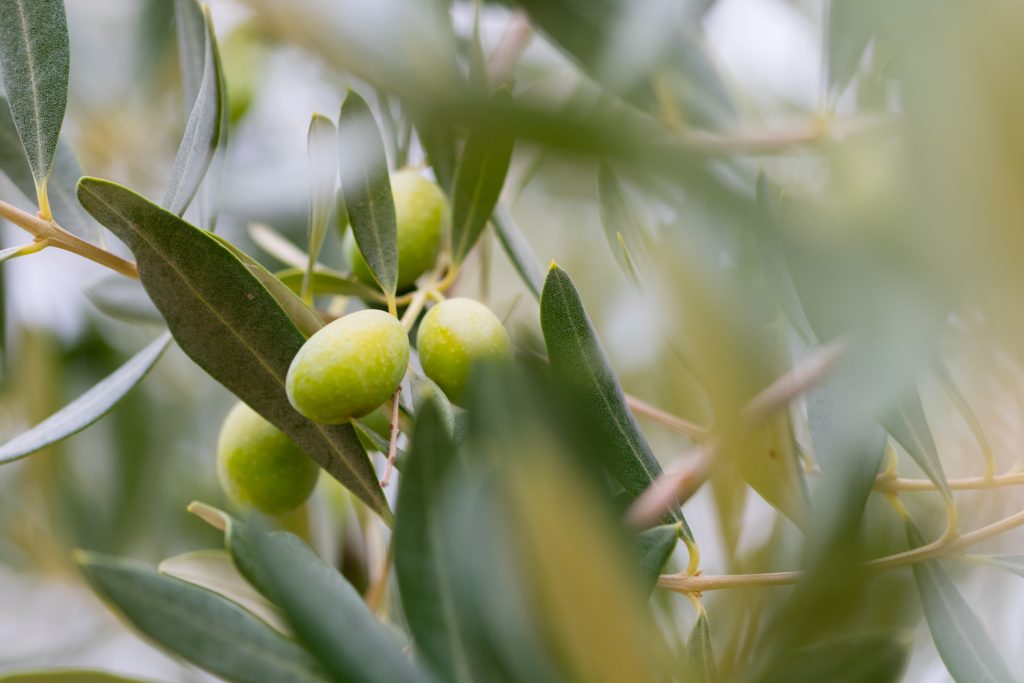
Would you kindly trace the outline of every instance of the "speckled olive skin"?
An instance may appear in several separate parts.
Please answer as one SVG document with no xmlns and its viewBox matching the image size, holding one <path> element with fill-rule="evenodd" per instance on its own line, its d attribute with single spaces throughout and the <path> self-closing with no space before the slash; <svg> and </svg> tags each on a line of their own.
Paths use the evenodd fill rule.
<svg viewBox="0 0 1024 683">
<path fill-rule="evenodd" d="M 239 506 L 254 508 L 268 515 L 278 515 L 300 506 L 311 494 L 317 482 L 319 466 L 283 433 L 244 403 L 240 402 L 228 414 L 220 431 L 217 450 L 217 469 L 221 485 L 229 497 Z"/>
<path fill-rule="evenodd" d="M 417 347 L 424 372 L 439 386 L 454 404 L 464 406 L 465 395 L 473 365 L 484 360 L 497 361 L 510 360 L 512 356 L 511 346 L 508 335 L 501 322 L 488 307 L 474 300 L 463 298 L 452 298 L 431 308 L 420 323 L 417 339 Z"/>
<path fill-rule="evenodd" d="M 397 318 L 382 311 L 362 310 L 345 316 L 329 324 L 310 337 L 293 359 L 286 378 L 286 389 L 289 400 L 298 412 L 317 422 L 335 424 L 368 414 L 390 398 L 402 380 L 408 366 L 410 350 L 408 337 Z"/>
<path fill-rule="evenodd" d="M 402 290 L 410 286 L 425 272 L 435 264 L 445 224 L 449 219 L 447 200 L 440 188 L 436 184 L 412 170 L 406 169 L 397 172 L 390 177 L 396 213 L 397 241 L 399 260 L 398 289 Z M 346 242 L 354 276 L 371 286 L 375 281 L 354 240 L 349 237 Z"/>
</svg>

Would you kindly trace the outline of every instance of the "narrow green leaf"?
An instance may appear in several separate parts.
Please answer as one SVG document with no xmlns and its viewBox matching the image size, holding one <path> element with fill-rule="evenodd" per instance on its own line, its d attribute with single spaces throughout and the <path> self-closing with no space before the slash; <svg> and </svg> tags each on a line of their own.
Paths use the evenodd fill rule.
<svg viewBox="0 0 1024 683">
<path fill-rule="evenodd" d="M 386 296 L 393 297 L 397 288 L 398 265 L 396 214 L 392 195 L 385 150 L 378 127 L 366 102 L 355 91 L 349 91 L 342 105 L 338 126 L 339 156 L 341 163 L 341 186 L 345 204 L 356 243 L 368 266 Z"/>
<path fill-rule="evenodd" d="M 915 388 L 891 409 L 881 416 L 879 421 L 896 442 L 911 456 L 928 478 L 932 481 L 947 500 L 952 496 L 917 390 Z"/>
<path fill-rule="evenodd" d="M 276 230 L 264 224 L 254 223 L 249 225 L 248 230 L 249 235 L 256 244 L 267 253 L 288 266 L 302 271 L 306 268 L 307 257 L 306 253 Z M 325 267 L 321 264 L 317 264 L 318 269 Z"/>
<path fill-rule="evenodd" d="M 313 659 L 304 651 L 241 608 L 209 591 L 157 573 L 135 563 L 90 553 L 82 553 L 78 559 L 83 573 L 97 593 L 110 603 L 144 635 L 209 672 L 236 683 L 267 683 L 283 681 L 322 683 L 326 680 Z"/>
<path fill-rule="evenodd" d="M 75 187 L 82 174 L 78 161 L 65 139 L 61 137 L 58 141 L 47 191 L 54 219 L 65 229 L 94 243 L 102 244 L 102 228 L 80 207 L 75 194 Z M 0 95 L 0 172 L 4 173 L 25 197 L 30 202 L 35 202 L 36 190 L 35 182 L 6 99 Z"/>
<path fill-rule="evenodd" d="M 623 392 L 590 322 L 578 293 L 567 273 L 552 263 L 542 292 L 540 308 L 541 324 L 552 372 L 558 380 L 574 390 L 599 440 L 608 446 L 602 453 L 605 458 L 604 466 L 630 496 L 635 498 L 645 491 L 662 472 L 661 468 L 626 404 Z M 675 520 L 682 523 L 682 534 L 685 539 L 692 540 L 692 534 L 681 513 L 675 509 L 671 514 Z"/>
<path fill-rule="evenodd" d="M 229 546 L 233 555 L 243 549 L 248 555 L 242 562 L 250 563 L 262 589 L 282 610 L 297 636 L 335 680 L 357 683 L 397 683 L 427 680 L 411 663 L 369 611 L 362 598 L 337 570 L 322 560 L 298 537 L 286 532 L 264 533 L 249 524 L 232 523 Z"/>
<path fill-rule="evenodd" d="M 308 262 L 300 296 L 309 303 L 312 299 L 311 282 L 327 231 L 329 219 L 334 202 L 338 171 L 337 164 L 337 129 L 331 120 L 319 114 L 314 114 L 308 131 L 307 146 L 311 179 L 308 231 Z"/>
<path fill-rule="evenodd" d="M 437 117 L 422 117 L 416 124 L 417 135 L 436 178 L 441 187 L 450 192 L 454 180 L 457 161 L 456 152 L 455 133 L 452 124 L 448 121 L 442 120 Z"/>
<path fill-rule="evenodd" d="M 902 678 L 909 648 L 898 633 L 879 632 L 853 636 L 821 643 L 798 649 L 778 659 L 775 667 L 754 679 L 759 683 L 819 683 L 825 681 L 832 683 L 894 683 Z"/>
<path fill-rule="evenodd" d="M 164 333 L 144 348 L 118 369 L 60 410 L 22 434 L 0 446 L 0 464 L 9 463 L 36 452 L 81 431 L 98 420 L 113 408 L 133 388 L 146 376 L 168 345 L 171 338 L 170 333 Z"/>
<path fill-rule="evenodd" d="M 370 300 L 377 300 L 381 298 L 379 293 L 354 277 L 323 267 L 319 267 L 313 272 L 310 285 L 312 295 L 329 294 L 343 296 L 355 296 Z M 301 290 L 306 274 L 305 268 L 289 268 L 276 272 L 275 276 L 291 291 L 298 294 Z"/>
<path fill-rule="evenodd" d="M 830 0 L 828 12 L 828 79 L 829 91 L 834 96 L 840 95 L 854 76 L 869 44 L 881 27 L 883 16 L 889 5 L 879 0 Z"/>
<path fill-rule="evenodd" d="M 543 272 L 532 251 L 526 239 L 512 218 L 508 210 L 499 205 L 495 210 L 492 216 L 492 225 L 505 252 L 523 281 L 535 298 L 540 299 L 544 278 Z"/>
<path fill-rule="evenodd" d="M 665 565 L 673 553 L 680 535 L 681 528 L 679 524 L 668 524 L 654 527 L 637 534 L 633 540 L 633 546 L 648 594 L 653 591 Z"/>
<path fill-rule="evenodd" d="M 41 212 L 49 218 L 50 210 L 46 197 L 46 183 L 50 174 L 66 107 L 70 62 L 68 33 L 63 0 L 4 0 L 0 5 L 0 69 L 10 108 L 35 181 Z"/>
<path fill-rule="evenodd" d="M 686 680 L 696 683 L 714 683 L 720 679 L 712 647 L 709 624 L 706 612 L 700 609 L 688 639 L 686 649 L 688 672 L 691 677 Z"/>
<path fill-rule="evenodd" d="M 436 383 L 428 377 L 417 372 L 409 372 L 409 383 L 413 400 L 413 408 L 417 415 L 420 410 L 429 400 L 440 414 L 441 422 L 452 436 L 455 432 L 455 415 L 452 405 L 447 397 Z"/>
<path fill-rule="evenodd" d="M 158 567 L 158 572 L 211 591 L 242 607 L 284 635 L 291 636 L 291 631 L 280 612 L 275 606 L 253 588 L 238 571 L 229 554 L 224 550 L 201 550 L 183 553 L 162 561 Z"/>
<path fill-rule="evenodd" d="M 142 679 L 130 678 L 97 670 L 77 669 L 64 668 L 44 670 L 19 672 L 7 674 L 0 674 L 0 683 L 145 683 Z"/>
<path fill-rule="evenodd" d="M 143 284 L 183 350 L 203 369 L 288 435 L 334 477 L 388 521 L 391 514 L 373 468 L 351 425 L 326 426 L 307 420 L 291 407 L 283 384 L 290 362 L 306 339 L 258 277 L 216 237 L 193 226 L 128 189 L 108 181 L 85 177 L 79 184 L 79 198 L 85 208 L 129 247 L 135 255 Z"/>
<path fill-rule="evenodd" d="M 404 611 L 411 631 L 423 658 L 444 681 L 472 682 L 470 658 L 462 634 L 457 612 L 453 608 L 453 594 L 456 589 L 456 582 L 443 549 L 439 516 L 441 489 L 447 470 L 456 457 L 456 448 L 450 433 L 444 424 L 440 410 L 434 400 L 427 400 L 418 411 L 409 459 L 403 473 L 397 506 L 395 534 L 395 568 Z"/>
<path fill-rule="evenodd" d="M 616 260 L 625 273 L 635 282 L 639 283 L 642 279 L 638 264 L 638 258 L 644 253 L 641 240 L 643 230 L 635 208 L 626 194 L 622 185 L 607 162 L 602 162 L 599 168 L 598 179 L 598 195 L 601 219 L 609 246 Z"/>
<path fill-rule="evenodd" d="M 468 79 L 470 87 L 484 93 L 488 92 L 488 78 L 486 58 L 484 54 L 481 37 L 480 22 L 481 3 L 477 2 L 474 7 L 474 17 L 473 30 L 468 48 Z"/>
<path fill-rule="evenodd" d="M 204 12 L 203 67 L 202 78 L 172 168 L 170 184 L 162 202 L 167 209 L 178 215 L 182 215 L 195 196 L 206 174 L 218 145 L 222 130 L 223 115 L 221 87 L 223 83 L 212 22 L 208 12 Z M 192 25 L 191 21 L 181 28 L 189 30 Z"/>
<path fill-rule="evenodd" d="M 1014 678 L 1002 657 L 992 643 L 983 625 L 937 561 L 932 560 L 914 564 L 912 568 L 925 617 L 937 650 L 955 683 L 1014 683 Z M 925 543 L 914 523 L 908 521 L 907 531 L 910 547 L 918 547 Z"/>
<path fill-rule="evenodd" d="M 113 318 L 130 322 L 143 323 L 164 324 L 163 318 L 150 299 L 139 281 L 116 274 L 111 274 L 86 287 L 82 291 L 88 300 L 101 312 Z"/>
<path fill-rule="evenodd" d="M 461 263 L 478 240 L 497 203 L 510 164 L 514 140 L 510 137 L 490 131 L 472 130 L 467 139 L 455 172 L 452 193 L 452 257 L 456 263 Z M 496 104 L 511 100 L 510 94 L 504 89 L 499 91 L 492 97 Z"/>
<path fill-rule="evenodd" d="M 174 20 L 179 64 L 182 78 L 184 110 L 186 117 L 193 111 L 203 80 L 206 61 L 206 43 L 207 37 L 206 22 L 201 5 L 195 0 L 174 0 Z"/>
</svg>

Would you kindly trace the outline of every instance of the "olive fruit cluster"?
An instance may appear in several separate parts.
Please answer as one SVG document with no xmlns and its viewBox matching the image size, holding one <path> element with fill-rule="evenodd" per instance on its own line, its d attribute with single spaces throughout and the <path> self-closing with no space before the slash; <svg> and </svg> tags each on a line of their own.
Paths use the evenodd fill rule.
<svg viewBox="0 0 1024 683">
<path fill-rule="evenodd" d="M 369 415 L 386 403 L 402 383 L 410 361 L 410 338 L 399 319 L 381 310 L 365 309 L 345 315 L 320 329 L 307 340 L 292 360 L 284 383 L 289 402 L 300 414 L 318 423 L 337 424 Z M 317 482 L 318 466 L 288 437 L 241 402 L 226 417 L 218 443 L 218 470 L 222 486 L 237 504 L 255 508 L 267 514 L 280 514 L 304 502 Z M 510 340 L 501 322 L 487 306 L 467 298 L 451 298 L 432 307 L 422 318 L 417 335 L 417 347 L 423 370 L 455 405 L 464 406 L 473 367 L 479 363 L 510 360 L 512 354 Z M 435 264 L 448 213 L 446 198 L 435 184 L 411 171 L 402 171 L 391 176 L 398 224 L 399 286 L 408 286 Z M 354 274 L 370 283 L 372 278 L 356 248 L 353 253 Z"/>
</svg>

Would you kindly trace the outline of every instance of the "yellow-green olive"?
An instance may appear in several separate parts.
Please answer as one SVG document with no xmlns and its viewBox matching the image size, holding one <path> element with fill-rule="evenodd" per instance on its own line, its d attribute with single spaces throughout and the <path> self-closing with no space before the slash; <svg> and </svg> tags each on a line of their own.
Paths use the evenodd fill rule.
<svg viewBox="0 0 1024 683">
<path fill-rule="evenodd" d="M 293 359 L 286 378 L 286 387 L 288 398 L 297 411 L 308 418 L 321 423 L 335 424 L 366 415 L 388 400 L 400 384 L 408 366 L 409 354 L 409 338 L 397 318 L 382 311 L 362 310 L 342 317 L 321 329 L 308 339 Z"/>
<path fill-rule="evenodd" d="M 444 301 L 430 309 L 420 324 L 417 339 L 417 347 L 424 373 L 439 386 L 453 403 L 462 406 L 473 367 L 479 361 L 498 361 L 511 359 L 511 345 L 505 329 L 501 322 L 488 307 L 474 300 L 463 298 L 452 298 Z"/>
<path fill-rule="evenodd" d="M 397 243 L 399 268 L 397 285 L 400 290 L 409 287 L 425 272 L 434 266 L 440 245 L 445 223 L 449 215 L 446 197 L 436 184 L 411 169 L 405 169 L 397 172 L 391 176 L 391 186 L 396 211 Z M 351 261 L 353 274 L 362 281 L 372 285 L 375 281 L 354 240 L 347 239 L 346 244 Z"/>
<path fill-rule="evenodd" d="M 227 415 L 219 434 L 217 450 L 217 469 L 220 483 L 231 500 L 243 507 L 251 507 L 271 516 L 281 514 L 301 505 L 313 491 L 319 475 L 319 466 L 286 435 L 244 403 L 240 402 Z"/>
</svg>

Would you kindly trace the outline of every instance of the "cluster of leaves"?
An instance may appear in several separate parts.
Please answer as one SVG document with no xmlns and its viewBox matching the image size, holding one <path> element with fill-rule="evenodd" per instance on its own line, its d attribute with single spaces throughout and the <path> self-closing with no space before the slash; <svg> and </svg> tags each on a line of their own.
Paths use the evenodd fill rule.
<svg viewBox="0 0 1024 683">
<path fill-rule="evenodd" d="M 947 505 L 946 534 L 928 545 L 909 514 L 890 513 L 883 528 L 906 528 L 882 566 L 909 564 L 938 653 L 957 682 L 1014 680 L 973 610 L 935 559 L 958 535 L 956 507 L 914 381 L 920 367 L 875 362 L 880 338 L 864 334 L 860 322 L 886 320 L 886 306 L 837 310 L 851 268 L 832 253 L 794 240 L 785 226 L 815 221 L 821 214 L 788 199 L 763 173 L 755 178 L 698 138 L 673 135 L 684 120 L 710 131 L 728 127 L 739 110 L 687 22 L 667 21 L 661 2 L 639 11 L 612 0 L 590 4 L 520 0 L 521 15 L 572 58 L 600 93 L 597 104 L 552 109 L 489 82 L 478 30 L 433 93 L 397 77 L 391 60 L 345 64 L 401 101 L 402 121 L 386 121 L 396 166 L 409 152 L 397 130 L 412 130 L 452 205 L 452 225 L 439 266 L 453 276 L 490 227 L 539 306 L 544 358 L 523 357 L 518 371 L 480 369 L 467 411 L 457 413 L 436 390 L 422 392 L 404 409 L 411 425 L 394 513 L 361 437 L 388 451 L 362 424 L 320 425 L 297 414 L 286 398 L 283 378 L 304 340 L 325 324 L 313 305 L 317 297 L 358 297 L 399 310 L 398 275 L 395 212 L 389 184 L 387 147 L 371 108 L 355 90 L 346 94 L 337 122 L 315 114 L 308 133 L 312 184 L 307 250 L 291 269 L 275 274 L 215 233 L 218 162 L 228 141 L 226 80 L 210 15 L 193 0 L 175 0 L 175 18 L 188 119 L 160 205 L 118 184 L 82 175 L 60 135 L 70 70 L 63 0 L 12 0 L 0 4 L 0 60 L 8 102 L 0 108 L 0 167 L 20 190 L 37 198 L 40 217 L 3 213 L 37 237 L 5 258 L 55 245 L 137 277 L 167 332 L 63 410 L 0 447 L 0 464 L 22 458 L 89 427 L 144 378 L 172 340 L 207 373 L 277 426 L 393 530 L 395 589 L 389 602 L 383 582 L 368 600 L 296 536 L 272 529 L 271 519 L 240 519 L 197 503 L 192 510 L 224 532 L 226 549 L 170 558 L 158 570 L 92 553 L 79 557 L 86 579 L 142 634 L 209 672 L 234 681 L 655 681 L 895 681 L 903 674 L 908 614 L 866 561 L 879 550 L 863 533 L 888 443 L 906 451 Z M 674 499 L 652 529 L 626 531 L 624 512 L 669 481 L 642 433 L 569 274 L 553 265 L 545 276 L 500 198 L 516 139 L 597 159 L 595 184 L 609 246 L 626 275 L 641 288 L 651 269 L 643 218 L 619 172 L 630 173 L 662 201 L 676 183 L 710 207 L 757 272 L 739 287 L 765 306 L 752 325 L 708 313 L 713 302 L 687 290 L 685 304 L 722 334 L 695 328 L 683 346 L 714 410 L 715 432 L 701 437 L 720 462 L 713 487 L 735 475 L 800 528 L 804 542 L 794 589 L 773 602 L 764 599 L 721 626 L 725 654 L 714 656 L 712 623 L 696 589 L 684 590 L 697 608 L 688 630 L 666 596 L 650 597 L 681 539 L 689 552 L 691 579 L 699 561 L 698 541 Z M 820 475 L 809 488 L 787 400 L 752 428 L 745 417 L 761 392 L 790 366 L 792 357 L 842 336 L 850 337 L 843 365 L 801 403 Z M 877 8 L 837 1 L 831 24 L 830 89 L 845 91 L 879 29 Z M 317 263 L 333 213 L 342 230 L 348 224 L 377 284 L 375 289 Z M 623 63 L 608 46 L 631 44 L 652 30 L 652 48 Z M 133 265 L 105 250 L 100 224 L 132 251 Z M 1019 557 L 984 558 L 1019 574 Z M 786 534 L 780 530 L 762 550 L 770 561 Z"/>
</svg>

